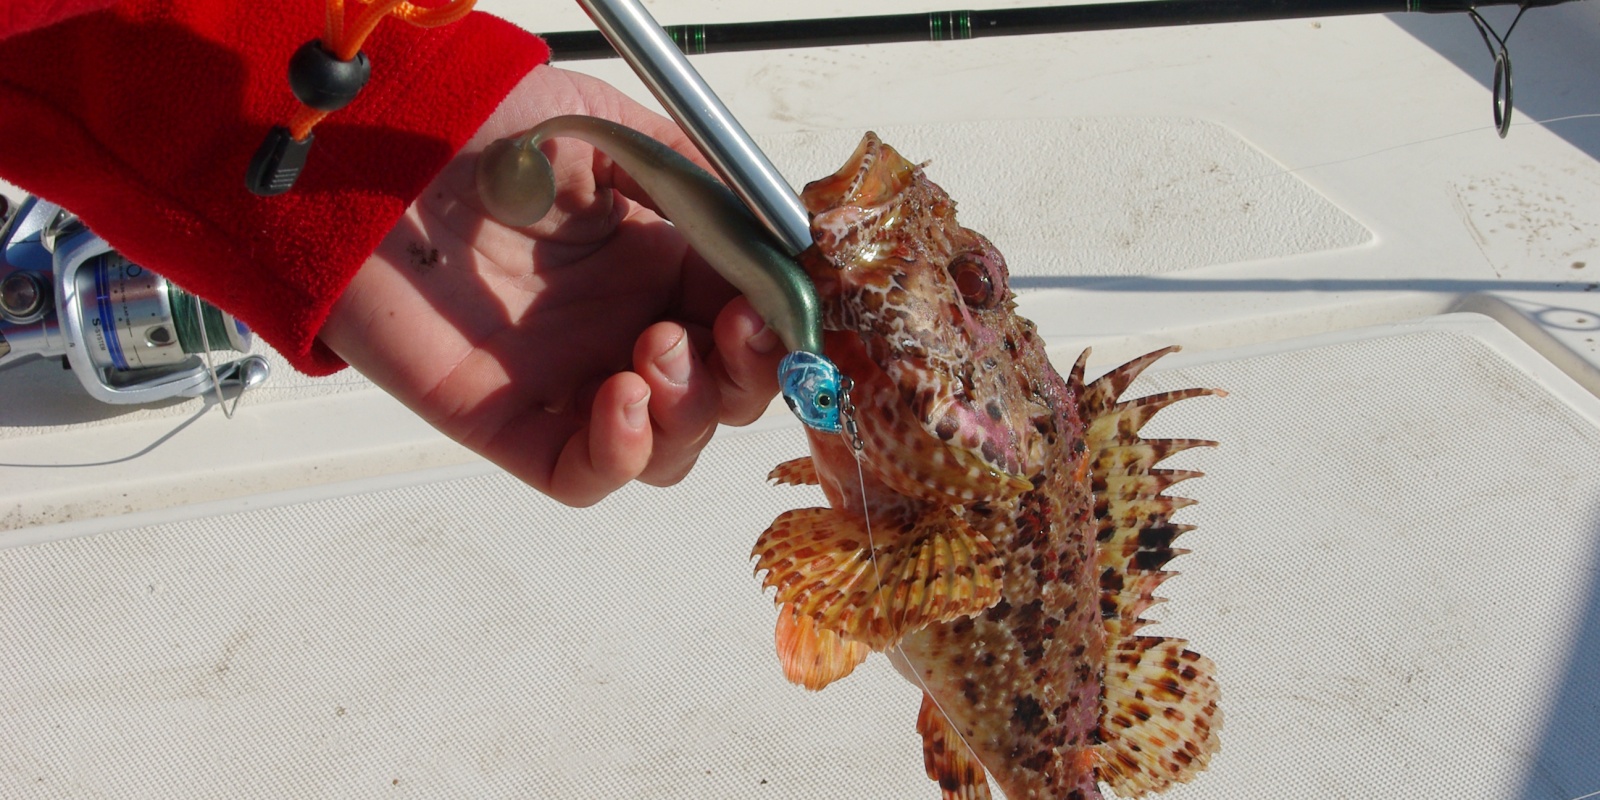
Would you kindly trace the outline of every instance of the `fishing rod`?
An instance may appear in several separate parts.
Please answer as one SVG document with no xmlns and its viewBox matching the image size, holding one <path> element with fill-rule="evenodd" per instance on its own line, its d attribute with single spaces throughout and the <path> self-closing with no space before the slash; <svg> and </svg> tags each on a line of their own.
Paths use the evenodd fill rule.
<svg viewBox="0 0 1600 800">
<path fill-rule="evenodd" d="M 1493 120 L 1501 139 L 1510 131 L 1512 104 L 1511 60 L 1505 42 L 1528 8 L 1559 5 L 1573 0 L 1136 0 L 1125 2 L 987 10 L 970 10 L 755 22 L 662 26 L 673 45 L 686 55 L 884 43 L 968 40 L 976 38 L 1244 22 L 1385 13 L 1467 13 L 1471 18 L 1495 62 L 1491 84 Z M 593 60 L 618 56 L 604 35 L 597 31 L 571 31 L 542 34 L 556 61 Z M 1519 12 L 1503 35 L 1494 31 L 1476 9 L 1489 6 L 1518 6 Z"/>
<path fill-rule="evenodd" d="M 1127 2 L 989 10 L 950 11 L 796 20 L 663 26 L 675 45 L 687 55 L 779 49 L 884 43 L 961 40 L 990 37 L 1243 22 L 1381 13 L 1474 13 L 1477 8 L 1506 5 L 1525 8 L 1557 5 L 1572 0 L 1138 0 Z M 607 58 L 618 55 L 598 31 L 571 31 L 542 34 L 558 62 Z"/>
</svg>

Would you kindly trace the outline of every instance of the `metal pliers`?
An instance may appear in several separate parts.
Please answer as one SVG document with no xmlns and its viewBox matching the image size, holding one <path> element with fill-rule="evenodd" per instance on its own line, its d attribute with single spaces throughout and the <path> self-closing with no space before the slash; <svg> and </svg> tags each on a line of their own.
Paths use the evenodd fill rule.
<svg viewBox="0 0 1600 800">
<path fill-rule="evenodd" d="M 573 135 L 606 152 L 646 190 L 700 255 L 745 295 L 790 350 L 779 365 L 780 392 L 791 409 L 810 428 L 829 433 L 842 432 L 850 422 L 841 411 L 848 406 L 849 381 L 822 351 L 821 311 L 814 286 L 793 257 L 812 243 L 808 214 L 786 182 L 638 0 L 578 0 L 603 33 L 721 174 L 726 186 L 666 146 L 622 126 L 592 117 L 556 117 L 522 134 L 493 142 L 478 159 L 477 177 L 480 194 L 491 214 L 507 224 L 528 226 L 543 216 L 554 199 L 554 176 L 536 145 L 547 138 Z"/>
</svg>

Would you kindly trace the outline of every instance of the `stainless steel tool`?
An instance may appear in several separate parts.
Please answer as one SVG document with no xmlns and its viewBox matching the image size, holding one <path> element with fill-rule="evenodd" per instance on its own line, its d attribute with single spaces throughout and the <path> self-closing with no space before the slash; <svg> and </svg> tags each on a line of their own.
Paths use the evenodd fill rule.
<svg viewBox="0 0 1600 800">
<path fill-rule="evenodd" d="M 794 192 L 653 17 L 635 0 L 578 0 L 595 25 L 712 163 L 719 174 L 769 231 L 794 255 L 811 245 L 808 215 Z"/>
<path fill-rule="evenodd" d="M 779 390 L 792 411 L 808 427 L 826 433 L 845 433 L 856 443 L 847 394 L 852 384 L 823 352 L 820 305 L 813 284 L 793 258 L 811 244 L 808 215 L 792 189 L 637 0 L 580 0 L 581 5 L 720 173 L 726 186 L 665 145 L 615 123 L 590 117 L 555 117 L 519 134 L 492 142 L 478 158 L 476 180 L 484 207 L 503 224 L 529 226 L 544 216 L 557 193 L 551 166 L 537 146 L 546 139 L 563 136 L 579 138 L 602 150 L 634 177 L 701 256 L 746 297 L 790 350 L 779 364 Z"/>
</svg>

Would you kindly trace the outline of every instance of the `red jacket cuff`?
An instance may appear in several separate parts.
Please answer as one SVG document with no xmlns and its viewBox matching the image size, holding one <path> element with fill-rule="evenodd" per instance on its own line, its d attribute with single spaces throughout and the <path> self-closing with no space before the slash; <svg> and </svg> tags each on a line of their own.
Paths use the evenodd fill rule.
<svg viewBox="0 0 1600 800">
<path fill-rule="evenodd" d="M 244 181 L 250 158 L 270 128 L 287 122 L 297 107 L 286 80 L 288 59 L 302 43 L 321 34 L 322 3 L 236 3 L 229 0 L 133 0 L 0 42 L 0 176 L 73 211 L 124 255 L 232 312 L 304 372 L 323 375 L 344 365 L 314 338 L 340 293 L 406 208 L 526 73 L 549 58 L 540 39 L 490 15 L 477 13 L 446 27 L 425 31 L 393 19 L 385 20 L 363 48 L 372 62 L 372 79 L 355 101 L 318 124 L 309 160 L 292 192 L 261 198 L 247 192 Z"/>
</svg>

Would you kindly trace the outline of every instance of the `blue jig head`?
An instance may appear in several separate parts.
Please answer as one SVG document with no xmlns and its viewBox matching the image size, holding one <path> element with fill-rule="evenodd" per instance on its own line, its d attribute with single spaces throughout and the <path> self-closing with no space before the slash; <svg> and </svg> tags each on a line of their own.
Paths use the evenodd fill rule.
<svg viewBox="0 0 1600 800">
<path fill-rule="evenodd" d="M 781 361 L 779 367 L 780 394 L 791 410 L 806 426 L 824 433 L 840 433 L 843 429 L 842 414 L 844 377 L 836 365 L 823 355 L 801 350 L 789 352 Z"/>
</svg>

